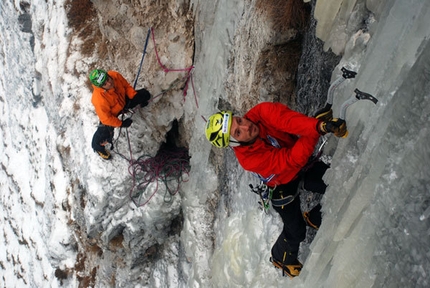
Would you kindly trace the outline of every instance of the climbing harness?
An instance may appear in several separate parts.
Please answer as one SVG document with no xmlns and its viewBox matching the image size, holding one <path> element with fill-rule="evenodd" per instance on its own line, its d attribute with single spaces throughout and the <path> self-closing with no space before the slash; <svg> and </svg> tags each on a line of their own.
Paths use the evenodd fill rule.
<svg viewBox="0 0 430 288">
<path fill-rule="evenodd" d="M 285 197 L 278 199 L 271 199 L 272 206 L 277 207 L 282 207 L 289 204 L 294 201 L 295 198 L 299 195 L 300 189 L 299 187 L 294 195 L 288 195 Z M 300 188 L 303 184 L 303 180 L 301 180 L 299 186 Z"/>
<path fill-rule="evenodd" d="M 270 207 L 270 203 L 271 203 L 273 207 L 282 207 L 289 204 L 294 201 L 295 198 L 299 195 L 300 189 L 303 185 L 303 180 L 301 180 L 299 186 L 299 187 L 294 195 L 289 195 L 285 197 L 278 199 L 273 199 L 273 192 L 275 191 L 276 187 L 272 188 L 268 187 L 264 182 L 261 181 L 255 188 L 252 184 L 248 184 L 252 192 L 256 193 L 260 197 L 259 204 L 261 205 L 264 212 L 265 212 L 266 214 Z"/>
</svg>

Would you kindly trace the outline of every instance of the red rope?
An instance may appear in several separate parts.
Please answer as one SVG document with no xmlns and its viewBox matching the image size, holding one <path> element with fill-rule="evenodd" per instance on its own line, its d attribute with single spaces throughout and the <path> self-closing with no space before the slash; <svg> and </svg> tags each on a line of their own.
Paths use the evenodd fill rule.
<svg viewBox="0 0 430 288">
<path fill-rule="evenodd" d="M 189 71 L 193 69 L 194 67 L 195 66 L 191 66 L 187 68 L 177 69 L 169 69 L 162 64 L 156 48 L 156 43 L 155 39 L 154 32 L 153 28 L 151 26 L 152 38 L 154 44 L 154 48 L 157 60 L 159 64 L 163 69 L 163 71 L 167 73 L 170 72 L 180 72 Z"/>
<path fill-rule="evenodd" d="M 154 49 L 157 61 L 160 66 L 165 73 L 172 72 L 187 72 L 187 74 L 186 78 L 187 78 L 184 89 L 183 90 L 184 101 L 185 103 L 188 87 L 189 82 L 191 82 L 193 90 L 195 100 L 197 108 L 199 107 L 195 90 L 194 83 L 192 76 L 192 72 L 194 68 L 193 64 L 191 67 L 175 69 L 170 69 L 163 65 L 159 56 L 157 49 L 155 38 L 154 30 L 151 26 L 151 37 L 153 41 Z"/>
</svg>

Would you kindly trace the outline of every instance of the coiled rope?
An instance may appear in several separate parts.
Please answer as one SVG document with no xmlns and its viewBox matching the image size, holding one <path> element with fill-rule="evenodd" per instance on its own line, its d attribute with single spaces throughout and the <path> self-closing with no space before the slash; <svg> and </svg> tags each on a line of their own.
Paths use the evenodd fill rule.
<svg viewBox="0 0 430 288">
<path fill-rule="evenodd" d="M 181 183 L 188 181 L 188 179 L 190 168 L 188 150 L 184 148 L 166 148 L 162 146 L 156 155 L 152 157 L 149 155 L 142 155 L 137 160 L 133 161 L 129 167 L 129 172 L 132 177 L 133 181 L 129 196 L 136 206 L 140 207 L 146 205 L 158 191 L 158 183 L 160 182 L 164 183 L 166 190 L 163 198 L 165 202 L 170 203 L 173 198 L 171 197 L 178 193 Z M 155 187 L 151 192 L 148 188 L 151 183 L 155 183 Z"/>
</svg>

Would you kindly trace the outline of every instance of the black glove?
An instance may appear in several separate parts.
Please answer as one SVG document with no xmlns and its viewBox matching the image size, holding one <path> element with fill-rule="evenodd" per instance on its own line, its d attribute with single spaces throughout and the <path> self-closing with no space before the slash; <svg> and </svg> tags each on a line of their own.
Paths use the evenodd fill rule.
<svg viewBox="0 0 430 288">
<path fill-rule="evenodd" d="M 129 127 L 132 123 L 133 122 L 131 118 L 128 118 L 123 121 L 122 122 L 121 127 L 125 127 L 125 128 Z"/>
<path fill-rule="evenodd" d="M 320 132 L 321 134 L 332 133 L 336 136 L 339 137 L 343 137 L 343 138 L 347 137 L 348 133 L 345 121 L 341 119 L 335 118 L 329 121 L 323 121 L 320 126 Z"/>
<path fill-rule="evenodd" d="M 315 117 L 316 118 L 323 121 L 331 121 L 333 118 L 333 113 L 332 109 L 327 110 L 329 111 L 325 110 L 324 112 L 324 110 L 318 111 Z"/>
</svg>

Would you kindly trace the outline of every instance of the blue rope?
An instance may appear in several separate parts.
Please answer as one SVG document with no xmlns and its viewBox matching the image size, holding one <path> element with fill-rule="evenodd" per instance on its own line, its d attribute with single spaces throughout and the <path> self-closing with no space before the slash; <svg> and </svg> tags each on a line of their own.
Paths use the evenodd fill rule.
<svg viewBox="0 0 430 288">
<path fill-rule="evenodd" d="M 144 58 L 144 55 L 145 57 L 148 42 L 151 31 L 151 28 L 149 28 L 148 31 L 145 44 L 144 47 L 140 64 L 136 78 L 134 82 L 133 88 L 136 89 L 137 82 L 140 74 Z"/>
</svg>

